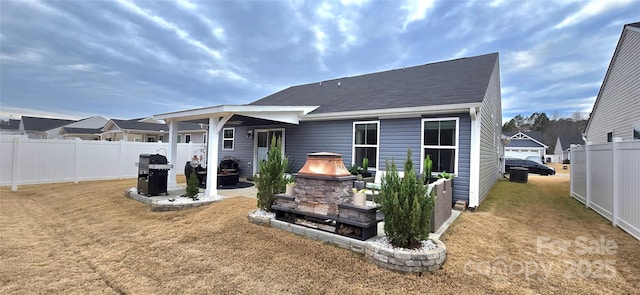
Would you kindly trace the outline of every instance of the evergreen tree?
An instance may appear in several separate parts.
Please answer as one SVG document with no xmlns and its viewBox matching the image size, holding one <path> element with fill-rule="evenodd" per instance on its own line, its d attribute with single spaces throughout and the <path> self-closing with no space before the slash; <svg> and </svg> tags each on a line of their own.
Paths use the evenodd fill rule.
<svg viewBox="0 0 640 295">
<path fill-rule="evenodd" d="M 187 184 L 186 192 L 186 196 L 190 198 L 195 199 L 197 194 L 199 193 L 199 181 L 196 175 L 195 170 L 193 168 L 192 172 L 189 177 Z"/>
<path fill-rule="evenodd" d="M 404 165 L 405 176 L 401 181 L 399 177 L 396 166 L 394 161 L 387 162 L 387 171 L 382 181 L 380 194 L 376 195 L 376 201 L 380 206 L 380 210 L 385 216 L 384 230 L 393 246 L 405 248 L 416 248 L 421 246 L 421 241 L 425 240 L 429 237 L 431 217 L 434 205 L 434 196 L 427 196 L 427 186 L 423 185 L 424 181 L 424 175 L 418 176 L 415 171 L 411 157 L 411 150 L 409 149 L 407 153 L 407 158 Z"/>
<path fill-rule="evenodd" d="M 285 192 L 286 180 L 284 177 L 288 164 L 288 160 L 282 156 L 282 140 L 274 135 L 271 141 L 270 148 L 267 155 L 267 159 L 259 164 L 259 174 L 256 178 L 257 196 L 257 207 L 270 213 L 271 209 L 271 206 L 275 204 L 275 194 Z"/>
</svg>

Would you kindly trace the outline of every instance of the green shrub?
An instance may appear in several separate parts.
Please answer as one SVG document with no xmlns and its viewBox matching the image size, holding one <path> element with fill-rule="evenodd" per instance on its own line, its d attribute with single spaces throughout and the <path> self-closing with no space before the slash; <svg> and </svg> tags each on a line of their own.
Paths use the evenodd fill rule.
<svg viewBox="0 0 640 295">
<path fill-rule="evenodd" d="M 199 192 L 199 181 L 196 175 L 195 169 L 192 169 L 192 172 L 189 177 L 187 184 L 186 192 L 186 196 L 195 200 L 197 195 Z"/>
<path fill-rule="evenodd" d="M 430 223 L 434 202 L 434 196 L 427 196 L 427 186 L 423 185 L 424 181 L 424 175 L 418 176 L 415 172 L 411 158 L 411 150 L 409 149 L 407 153 L 407 158 L 404 164 L 404 177 L 401 181 L 394 161 L 386 161 L 386 173 L 382 180 L 381 189 L 380 193 L 376 197 L 376 202 L 380 205 L 379 209 L 385 215 L 384 220 L 384 229 L 389 240 L 393 246 L 411 249 L 421 247 L 421 241 L 428 239 L 430 228 Z"/>
<path fill-rule="evenodd" d="M 268 212 L 271 212 L 271 206 L 275 204 L 275 194 L 284 192 L 287 181 L 284 176 L 288 165 L 288 160 L 282 156 L 282 145 L 281 138 L 277 138 L 273 135 L 270 148 L 267 155 L 267 160 L 260 163 L 259 170 L 259 175 L 255 178 L 257 190 L 257 207 Z"/>
</svg>

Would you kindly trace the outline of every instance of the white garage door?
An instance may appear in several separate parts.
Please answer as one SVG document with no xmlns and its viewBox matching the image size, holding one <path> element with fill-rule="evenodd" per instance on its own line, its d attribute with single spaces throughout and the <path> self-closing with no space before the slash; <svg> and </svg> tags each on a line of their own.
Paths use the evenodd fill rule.
<svg viewBox="0 0 640 295">
<path fill-rule="evenodd" d="M 505 151 L 505 157 L 508 158 L 518 158 L 523 159 L 529 156 L 535 156 L 540 157 L 540 155 L 538 151 L 507 151 L 509 150 Z"/>
</svg>

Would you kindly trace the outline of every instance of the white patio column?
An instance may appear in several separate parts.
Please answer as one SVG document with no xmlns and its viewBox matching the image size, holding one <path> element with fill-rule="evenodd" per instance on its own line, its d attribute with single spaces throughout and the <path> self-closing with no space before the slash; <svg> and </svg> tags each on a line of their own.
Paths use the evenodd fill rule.
<svg viewBox="0 0 640 295">
<path fill-rule="evenodd" d="M 205 197 L 212 197 L 218 195 L 217 186 L 218 157 L 219 141 L 219 133 L 226 122 L 231 118 L 232 114 L 229 114 L 221 118 L 217 116 L 209 118 L 209 126 L 207 140 L 207 177 L 206 182 Z"/>
<path fill-rule="evenodd" d="M 177 169 L 180 169 L 182 166 L 177 163 L 177 145 L 178 123 L 176 120 L 168 120 L 169 130 L 169 135 L 168 150 L 167 154 L 169 157 L 168 161 L 173 165 L 173 168 L 169 170 L 169 173 L 167 183 L 167 188 L 170 189 L 177 187 L 176 173 L 177 175 Z"/>
</svg>

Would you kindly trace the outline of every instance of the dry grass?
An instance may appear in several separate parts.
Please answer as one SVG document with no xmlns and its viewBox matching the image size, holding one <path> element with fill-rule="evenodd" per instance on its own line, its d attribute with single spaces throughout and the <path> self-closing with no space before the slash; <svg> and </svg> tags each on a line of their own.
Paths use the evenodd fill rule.
<svg viewBox="0 0 640 295">
<path fill-rule="evenodd" d="M 14 193 L 2 187 L 0 199 L 0 294 L 60 293 L 65 294 L 363 294 L 413 294 L 431 292 L 442 294 L 503 293 L 519 294 L 538 293 L 634 293 L 639 289 L 640 243 L 576 201 L 568 197 L 568 179 L 560 177 L 539 177 L 531 175 L 529 185 L 499 181 L 490 196 L 475 213 L 465 213 L 457 220 L 444 240 L 450 252 L 444 269 L 432 274 L 404 275 L 384 270 L 366 262 L 362 255 L 271 228 L 260 227 L 247 222 L 247 213 L 256 207 L 256 199 L 230 198 L 205 207 L 176 212 L 152 213 L 145 205 L 123 197 L 124 189 L 135 185 L 134 180 L 27 186 Z M 554 240 L 574 240 L 581 235 L 596 240 L 602 235 L 618 244 L 617 254 L 611 255 L 592 255 L 536 253 L 536 236 L 547 236 Z M 554 265 L 548 278 L 540 273 L 527 278 L 516 269 L 510 273 L 465 274 L 465 269 L 484 261 L 492 262 L 501 257 L 511 264 L 527 261 Z M 608 279 L 580 278 L 566 279 L 563 275 L 567 268 L 563 260 L 608 260 L 615 260 L 616 277 Z"/>
</svg>

